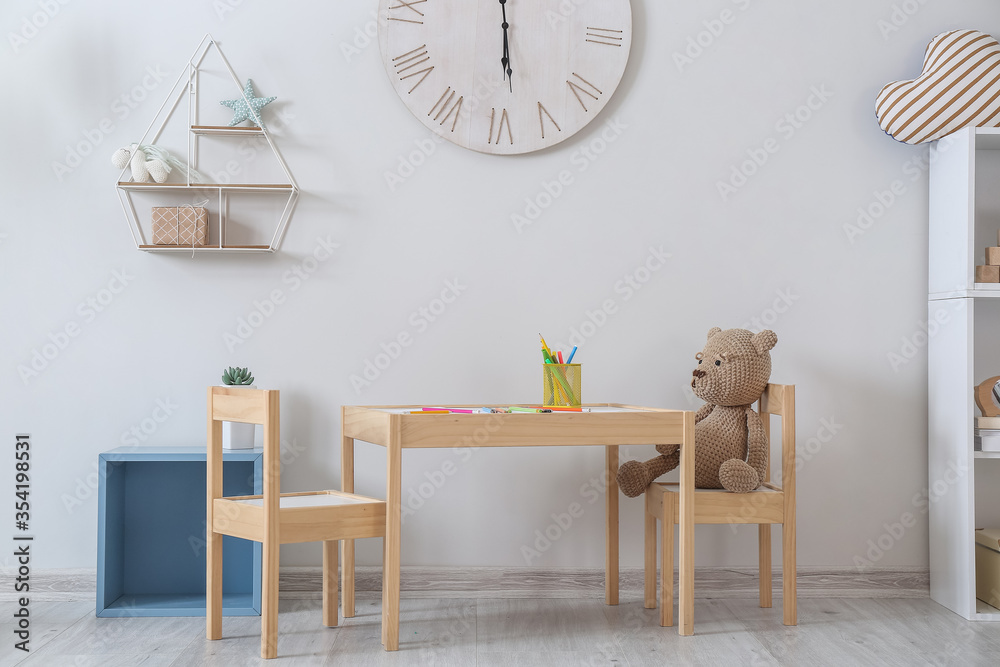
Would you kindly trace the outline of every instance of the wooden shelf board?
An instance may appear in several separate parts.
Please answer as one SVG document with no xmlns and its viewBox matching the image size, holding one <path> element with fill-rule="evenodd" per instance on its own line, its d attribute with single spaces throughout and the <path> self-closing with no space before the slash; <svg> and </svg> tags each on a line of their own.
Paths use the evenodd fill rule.
<svg viewBox="0 0 1000 667">
<path fill-rule="evenodd" d="M 1000 459 L 1000 452 L 990 451 L 981 451 L 977 450 L 973 452 L 975 458 L 988 459 Z"/>
<path fill-rule="evenodd" d="M 988 283 L 976 283 L 974 289 L 958 289 L 945 292 L 929 293 L 928 298 L 931 301 L 958 298 L 1000 298 L 1000 284 Z"/>
<path fill-rule="evenodd" d="M 214 252 L 225 251 L 271 251 L 270 245 L 237 245 L 215 246 L 200 246 L 178 245 L 140 245 L 139 250 L 158 251 Z"/>
<path fill-rule="evenodd" d="M 125 189 L 144 189 L 155 190 L 159 189 L 166 190 L 178 189 L 197 190 L 213 189 L 234 190 L 244 189 L 279 190 L 285 190 L 290 191 L 295 188 L 290 184 L 224 184 L 202 183 L 189 185 L 185 183 L 150 183 L 118 182 L 118 187 Z"/>
<path fill-rule="evenodd" d="M 263 130 L 259 127 L 243 126 L 201 126 L 195 125 L 190 128 L 193 133 L 200 134 L 227 133 L 263 134 Z"/>
<path fill-rule="evenodd" d="M 1000 621 L 1000 610 L 978 599 L 975 599 L 976 609 L 971 620 L 986 621 Z"/>
</svg>

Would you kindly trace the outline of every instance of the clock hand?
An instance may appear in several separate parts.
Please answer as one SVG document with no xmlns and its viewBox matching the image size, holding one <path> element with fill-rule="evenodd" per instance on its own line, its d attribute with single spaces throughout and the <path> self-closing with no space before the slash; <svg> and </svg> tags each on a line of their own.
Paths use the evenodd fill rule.
<svg viewBox="0 0 1000 667">
<path fill-rule="evenodd" d="M 504 79 L 508 81 L 512 93 L 512 83 L 510 75 L 513 72 L 509 66 L 510 61 L 509 56 L 508 36 L 505 30 L 503 41 L 503 56 L 501 60 L 504 71 Z"/>
<path fill-rule="evenodd" d="M 512 79 L 511 81 L 512 70 L 510 66 L 510 58 L 508 34 L 509 23 L 507 22 L 505 5 L 507 0 L 499 0 L 502 8 L 503 21 L 502 25 L 503 33 L 503 51 L 501 60 L 504 77 L 508 82 L 512 93 Z"/>
</svg>

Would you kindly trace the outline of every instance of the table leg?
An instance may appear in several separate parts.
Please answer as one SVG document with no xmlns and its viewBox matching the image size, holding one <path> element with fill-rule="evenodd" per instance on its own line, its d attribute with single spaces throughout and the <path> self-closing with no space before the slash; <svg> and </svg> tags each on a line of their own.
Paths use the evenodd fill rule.
<svg viewBox="0 0 1000 667">
<path fill-rule="evenodd" d="M 619 446 L 607 445 L 606 450 L 606 469 L 605 474 L 607 478 L 606 501 L 606 605 L 617 605 L 619 601 L 619 489 L 617 481 L 617 475 L 619 456 Z"/>
<path fill-rule="evenodd" d="M 341 540 L 342 550 L 342 613 L 345 618 L 355 617 L 355 543 L 353 539 Z M 342 491 L 349 493 L 354 493 L 354 439 L 349 437 L 342 437 Z"/>
<path fill-rule="evenodd" d="M 397 651 L 399 646 L 400 552 L 401 524 L 401 466 L 402 462 L 401 449 L 397 431 L 390 440 L 387 452 L 386 532 L 384 542 L 382 630 L 382 641 L 386 651 Z"/>
<path fill-rule="evenodd" d="M 694 468 L 695 456 L 694 437 L 695 429 L 693 412 L 684 412 L 683 441 L 680 454 L 679 542 L 679 596 L 678 630 L 680 635 L 693 635 L 694 539 L 694 494 L 695 472 Z"/>
<path fill-rule="evenodd" d="M 338 623 L 338 608 L 337 603 L 338 593 L 337 586 L 338 552 L 338 540 L 328 540 L 323 542 L 322 554 L 323 586 L 323 597 L 322 606 L 323 624 L 328 627 L 336 627 Z"/>
<path fill-rule="evenodd" d="M 657 552 L 657 517 L 647 510 L 644 513 L 644 608 L 653 610 L 656 606 L 656 577 L 657 564 L 656 560 Z M 666 523 L 664 523 L 664 532 L 666 532 Z"/>
</svg>

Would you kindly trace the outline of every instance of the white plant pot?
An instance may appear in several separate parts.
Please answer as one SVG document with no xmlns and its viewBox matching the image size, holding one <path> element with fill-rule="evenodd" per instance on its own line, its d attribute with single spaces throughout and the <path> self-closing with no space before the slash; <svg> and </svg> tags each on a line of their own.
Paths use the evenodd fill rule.
<svg viewBox="0 0 1000 667">
<path fill-rule="evenodd" d="M 223 421 L 222 426 L 222 443 L 223 449 L 229 450 L 250 449 L 254 448 L 257 425 L 248 423 Z M 249 385 L 242 388 L 255 389 L 255 385 Z"/>
<path fill-rule="evenodd" d="M 254 445 L 256 429 L 258 425 L 238 422 L 223 422 L 222 427 L 223 449 L 231 450 L 240 449 L 252 449 Z"/>
</svg>

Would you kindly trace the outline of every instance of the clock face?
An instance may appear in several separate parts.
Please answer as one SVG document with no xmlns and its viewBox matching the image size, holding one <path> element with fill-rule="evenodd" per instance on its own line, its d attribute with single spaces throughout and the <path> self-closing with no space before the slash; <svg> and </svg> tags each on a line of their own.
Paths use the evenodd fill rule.
<svg viewBox="0 0 1000 667">
<path fill-rule="evenodd" d="M 632 23 L 629 0 L 405 0 L 380 0 L 379 37 L 383 60 L 392 85 L 409 110 L 434 133 L 462 147 L 490 154 L 521 154 L 546 148 L 569 138 L 597 116 L 614 93 L 624 73 L 631 45 Z"/>
</svg>

